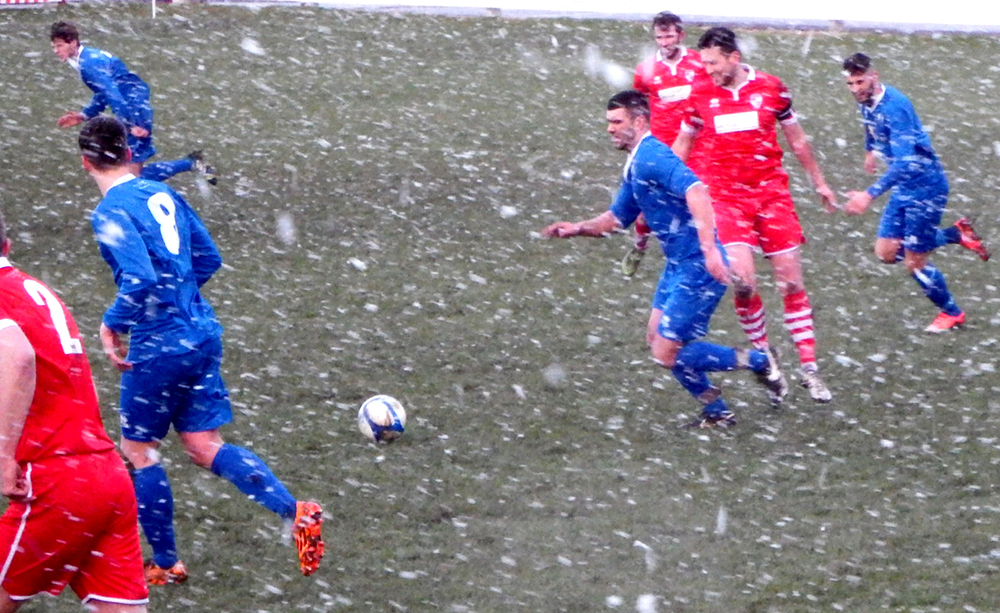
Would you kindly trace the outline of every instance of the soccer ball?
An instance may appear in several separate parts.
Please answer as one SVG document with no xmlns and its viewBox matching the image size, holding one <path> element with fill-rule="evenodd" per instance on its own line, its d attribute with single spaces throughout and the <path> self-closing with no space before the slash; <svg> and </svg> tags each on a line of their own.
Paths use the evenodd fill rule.
<svg viewBox="0 0 1000 613">
<path fill-rule="evenodd" d="M 376 395 L 366 400 L 361 406 L 358 413 L 358 428 L 365 437 L 374 442 L 391 441 L 402 435 L 405 429 L 406 419 L 406 413 L 401 403 L 393 397 L 386 395 Z"/>
</svg>

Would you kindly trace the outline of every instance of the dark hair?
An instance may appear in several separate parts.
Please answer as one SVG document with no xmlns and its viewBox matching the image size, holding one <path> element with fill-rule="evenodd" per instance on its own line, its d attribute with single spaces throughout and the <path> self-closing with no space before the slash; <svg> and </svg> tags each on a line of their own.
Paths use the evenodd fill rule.
<svg viewBox="0 0 1000 613">
<path fill-rule="evenodd" d="M 729 54 L 739 50 L 736 38 L 736 34 L 731 30 L 725 27 L 717 26 L 709 29 L 704 32 L 700 38 L 698 44 L 698 49 L 719 48 L 724 54 Z"/>
<path fill-rule="evenodd" d="M 636 90 L 632 89 L 619 92 L 610 98 L 607 105 L 609 111 L 623 108 L 627 110 L 629 116 L 633 118 L 642 115 L 648 120 L 650 116 L 650 112 L 649 103 L 646 95 Z"/>
<path fill-rule="evenodd" d="M 3 247 L 7 239 L 7 233 L 6 224 L 3 215 L 2 211 L 0 211 L 0 256 L 2 253 Z"/>
<path fill-rule="evenodd" d="M 863 74 L 869 71 L 872 66 L 871 59 L 863 53 L 858 52 L 843 60 L 843 69 L 851 75 L 853 76 Z"/>
<path fill-rule="evenodd" d="M 667 29 L 674 26 L 678 32 L 683 31 L 683 25 L 682 20 L 679 16 L 668 11 L 664 11 L 655 15 L 652 20 L 652 26 L 654 29 L 659 28 Z"/>
<path fill-rule="evenodd" d="M 126 128 L 120 121 L 109 115 L 102 115 L 91 119 L 85 123 L 79 135 L 78 141 L 83 157 L 90 161 L 98 170 L 105 170 L 122 165 L 128 162 L 128 149 Z"/>
<path fill-rule="evenodd" d="M 76 26 L 70 22 L 59 21 L 52 25 L 50 31 L 50 41 L 54 41 L 58 39 L 68 42 L 79 42 L 79 32 Z"/>
</svg>

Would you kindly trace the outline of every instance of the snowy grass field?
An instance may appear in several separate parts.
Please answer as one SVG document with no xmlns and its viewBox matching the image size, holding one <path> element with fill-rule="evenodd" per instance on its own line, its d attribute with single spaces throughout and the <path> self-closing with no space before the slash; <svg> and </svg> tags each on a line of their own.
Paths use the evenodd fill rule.
<svg viewBox="0 0 1000 613">
<path fill-rule="evenodd" d="M 662 256 L 652 254 L 631 281 L 617 271 L 630 239 L 544 241 L 536 233 L 548 223 L 602 211 L 615 190 L 624 157 L 604 135 L 604 103 L 649 47 L 645 22 L 468 19 L 295 7 L 164 5 L 151 21 L 148 6 L 115 3 L 0 11 L 0 156 L 5 160 L 0 203 L 11 225 L 15 263 L 58 289 L 86 332 L 110 431 L 116 433 L 117 376 L 96 349 L 99 320 L 115 289 L 91 236 L 87 215 L 100 196 L 79 165 L 74 133 L 55 128 L 57 116 L 86 102 L 87 89 L 50 51 L 47 28 L 57 18 L 77 21 L 87 42 L 117 54 L 152 84 L 161 160 L 203 148 L 222 175 L 213 189 L 186 175 L 173 180 L 212 229 L 227 265 L 206 288 L 227 330 L 226 371 L 238 421 L 223 433 L 265 457 L 298 497 L 318 499 L 326 508 L 327 558 L 315 577 L 302 578 L 276 519 L 222 481 L 189 465 L 174 437 L 163 452 L 173 481 L 181 555 L 193 575 L 188 585 L 153 591 L 150 610 L 230 613 L 355 611 L 532 612 L 631 611 L 726 613 L 996 611 L 1000 582 L 1000 293 L 994 267 L 953 246 L 935 257 L 970 320 L 965 330 L 931 338 L 920 331 L 937 314 L 902 269 L 877 264 L 870 250 L 883 200 L 864 218 L 823 215 L 793 157 L 787 159 L 808 241 L 803 253 L 818 327 L 821 365 L 836 399 L 817 407 L 797 385 L 784 408 L 775 411 L 745 373 L 718 378 L 741 420 L 731 433 L 677 430 L 698 409 L 671 378 L 649 360 L 642 336 Z M 1000 121 L 995 106 L 1000 40 L 992 37 L 743 31 L 749 63 L 783 77 L 835 191 L 864 188 L 862 132 L 839 70 L 841 57 L 863 49 L 879 60 L 883 79 L 911 95 L 951 175 L 953 199 L 946 222 L 971 213 L 993 248 L 1000 249 L 997 206 Z M 358 404 L 376 392 L 398 396 L 410 412 L 408 433 L 391 446 L 367 445 L 354 426 Z M 780 324 L 777 290 L 764 274 L 771 336 L 787 358 L 795 352 Z M 715 342 L 744 345 L 727 297 L 713 320 Z M 24 611 L 77 611 L 76 600 L 66 595 Z"/>
</svg>

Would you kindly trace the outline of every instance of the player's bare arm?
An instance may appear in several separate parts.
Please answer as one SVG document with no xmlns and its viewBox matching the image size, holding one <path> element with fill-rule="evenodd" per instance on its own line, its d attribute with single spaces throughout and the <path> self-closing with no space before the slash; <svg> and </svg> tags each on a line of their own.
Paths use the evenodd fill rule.
<svg viewBox="0 0 1000 613">
<path fill-rule="evenodd" d="M 30 343 L 19 327 L 11 325 L 0 329 L 0 494 L 11 499 L 23 499 L 29 491 L 15 456 L 25 420 L 31 405 L 35 390 L 36 380 L 35 353 Z"/>
<path fill-rule="evenodd" d="M 688 207 L 691 212 L 698 233 L 699 241 L 706 263 L 706 268 L 715 279 L 724 284 L 728 284 L 730 280 L 730 272 L 716 243 L 716 231 L 711 200 L 707 189 L 703 184 L 699 183 L 692 186 L 685 194 Z"/>
<path fill-rule="evenodd" d="M 125 359 L 127 355 L 127 351 L 123 343 L 119 334 L 103 323 L 102 322 L 99 334 L 103 349 L 108 358 L 119 372 L 123 372 L 132 369 L 133 365 Z"/>
<path fill-rule="evenodd" d="M 66 128 L 78 125 L 86 120 L 86 117 L 81 112 L 75 111 L 71 111 L 64 114 L 57 119 L 57 126 L 61 128 Z"/>
<path fill-rule="evenodd" d="M 839 208 L 835 194 L 827 184 L 816 159 L 808 137 L 799 123 L 795 122 L 784 123 L 780 124 L 790 147 L 810 178 L 816 191 L 820 195 L 822 203 L 826 212 L 833 212 Z"/>
<path fill-rule="evenodd" d="M 872 175 L 876 174 L 877 168 L 877 163 L 878 157 L 874 151 L 867 151 L 864 162 L 864 169 L 867 174 Z"/>
<path fill-rule="evenodd" d="M 567 238 L 576 236 L 603 237 L 622 229 L 621 224 L 611 211 L 606 211 L 600 215 L 591 219 L 577 222 L 560 221 L 548 226 L 542 231 L 542 235 L 548 238 Z"/>
<path fill-rule="evenodd" d="M 692 150 L 694 141 L 694 135 L 688 133 L 682 130 L 678 135 L 671 147 L 674 154 L 683 161 L 686 162 Z"/>
</svg>

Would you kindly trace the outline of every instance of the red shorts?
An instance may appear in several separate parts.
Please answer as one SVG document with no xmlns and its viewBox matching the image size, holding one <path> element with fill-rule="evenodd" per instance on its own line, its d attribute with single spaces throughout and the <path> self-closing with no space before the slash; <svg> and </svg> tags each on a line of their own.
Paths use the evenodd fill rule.
<svg viewBox="0 0 1000 613">
<path fill-rule="evenodd" d="M 28 502 L 12 502 L 0 520 L 0 584 L 13 600 L 23 601 L 42 593 L 58 595 L 68 584 L 85 603 L 92 600 L 139 605 L 148 602 L 138 530 L 136 497 L 128 472 L 115 450 L 101 453 L 50 458 L 23 466 L 33 499 Z"/>
<path fill-rule="evenodd" d="M 769 178 L 753 185 L 731 184 L 721 188 L 713 186 L 710 190 L 719 238 L 723 245 L 744 244 L 761 250 L 765 255 L 772 255 L 792 250 L 806 241 L 791 198 L 787 173 L 773 173 Z"/>
</svg>

